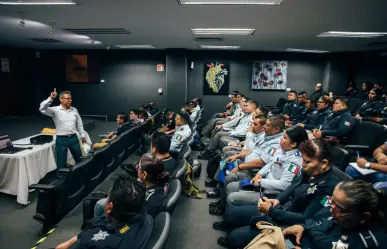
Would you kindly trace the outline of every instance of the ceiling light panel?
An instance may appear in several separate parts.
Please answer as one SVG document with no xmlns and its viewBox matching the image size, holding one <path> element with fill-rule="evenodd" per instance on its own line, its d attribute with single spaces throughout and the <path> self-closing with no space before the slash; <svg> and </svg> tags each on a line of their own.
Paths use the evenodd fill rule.
<svg viewBox="0 0 387 249">
<path fill-rule="evenodd" d="M 6 5 L 73 5 L 77 4 L 73 1 L 71 0 L 7 0 L 4 0 L 0 1 L 0 6 L 1 4 Z"/>
<path fill-rule="evenodd" d="M 195 28 L 190 31 L 195 35 L 253 35 L 255 31 L 255 29 L 241 28 Z"/>
<path fill-rule="evenodd" d="M 240 46 L 223 46 L 207 45 L 199 45 L 199 48 L 208 49 L 239 49 L 242 47 Z"/>
<path fill-rule="evenodd" d="M 332 37 L 351 38 L 374 38 L 383 36 L 387 35 L 387 32 L 355 32 L 337 31 L 326 31 L 316 36 L 319 37 Z"/>
<path fill-rule="evenodd" d="M 284 1 L 282 0 L 178 0 L 179 4 L 184 5 L 234 5 L 279 5 Z"/>
<path fill-rule="evenodd" d="M 149 49 L 156 48 L 155 46 L 151 45 L 115 45 L 115 47 L 125 49 L 146 49 L 144 48 Z"/>
<path fill-rule="evenodd" d="M 311 53 L 328 53 L 329 51 L 320 50 L 316 50 L 302 49 L 290 48 L 288 48 L 284 51 L 291 52 L 296 52 Z"/>
</svg>

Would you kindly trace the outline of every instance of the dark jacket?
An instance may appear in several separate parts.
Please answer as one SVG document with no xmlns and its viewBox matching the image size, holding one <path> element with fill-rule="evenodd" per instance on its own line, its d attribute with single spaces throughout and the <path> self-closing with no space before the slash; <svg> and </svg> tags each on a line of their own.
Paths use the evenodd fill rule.
<svg viewBox="0 0 387 249">
<path fill-rule="evenodd" d="M 312 179 L 302 170 L 293 178 L 292 183 L 287 189 L 278 195 L 276 199 L 280 201 L 280 205 L 276 207 L 271 207 L 269 210 L 269 215 L 272 219 L 280 224 L 286 224 L 291 225 L 304 223 L 306 219 L 313 216 L 324 207 L 323 201 L 329 196 L 331 196 L 335 187 L 340 181 L 333 173 L 332 168 L 318 177 Z"/>
<path fill-rule="evenodd" d="M 163 186 L 152 186 L 146 190 L 146 210 L 148 214 L 154 218 L 161 212 L 165 210 L 166 202 L 166 198 L 169 190 L 169 186 L 170 185 L 166 184 Z"/>
<path fill-rule="evenodd" d="M 322 126 L 322 136 L 324 137 L 331 136 L 338 137 L 342 137 L 347 135 L 351 132 L 355 125 L 355 118 L 350 114 L 349 110 L 345 109 L 345 110 L 334 112 L 327 116 Z"/>
<path fill-rule="evenodd" d="M 363 121 L 369 121 L 371 117 L 377 117 L 379 112 L 381 111 L 383 104 L 381 101 L 370 101 L 368 100 L 363 103 L 357 111 L 356 114 L 359 114 L 362 118 Z"/>
<path fill-rule="evenodd" d="M 289 116 L 291 116 L 295 110 L 298 106 L 298 102 L 295 100 L 293 101 L 287 101 L 283 107 L 282 112 L 282 114 Z"/>
<path fill-rule="evenodd" d="M 294 122 L 297 123 L 301 122 L 306 118 L 307 112 L 306 106 L 305 103 L 303 104 L 298 104 L 298 105 L 293 112 L 290 117 L 290 119 L 294 124 Z"/>
<path fill-rule="evenodd" d="M 310 98 L 315 100 L 316 101 L 322 96 L 328 96 L 330 95 L 326 92 L 322 90 L 320 91 L 316 91 L 312 93 L 309 97 Z"/>
<path fill-rule="evenodd" d="M 354 249 L 360 249 L 371 248 L 378 249 L 385 248 L 387 243 L 387 235 L 383 228 L 382 228 L 376 224 L 367 223 L 356 229 L 349 230 L 347 229 L 343 229 L 333 220 L 328 206 L 319 212 L 313 217 L 311 219 L 307 219 L 303 225 L 302 225 L 305 229 L 301 243 L 301 249 L 321 249 L 332 248 L 333 243 L 340 242 L 348 246 L 345 248 Z"/>
<path fill-rule="evenodd" d="M 129 221 L 116 225 L 109 224 L 105 215 L 95 219 L 91 229 L 87 229 L 81 232 L 77 237 L 77 242 L 70 248 L 73 249 L 105 248 L 118 249 L 124 249 L 128 248 L 135 249 L 140 249 L 145 248 L 151 237 L 153 226 L 153 219 L 145 212 L 138 215 Z"/>
<path fill-rule="evenodd" d="M 349 91 L 348 90 L 344 93 L 344 97 L 345 96 L 349 98 L 360 98 L 359 94 L 359 90 L 357 88 L 353 88 L 353 89 Z"/>
<path fill-rule="evenodd" d="M 323 110 L 319 110 L 316 108 L 309 114 L 311 115 L 307 115 L 306 119 L 302 122 L 305 126 L 304 125 L 304 129 L 309 130 L 315 129 L 316 128 L 323 124 L 326 117 L 332 113 L 332 111 L 328 108 L 327 108 Z"/>
</svg>

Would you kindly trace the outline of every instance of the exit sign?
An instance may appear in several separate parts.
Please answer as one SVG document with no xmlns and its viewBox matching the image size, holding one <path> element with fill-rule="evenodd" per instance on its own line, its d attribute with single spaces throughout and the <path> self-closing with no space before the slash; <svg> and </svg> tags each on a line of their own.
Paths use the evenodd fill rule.
<svg viewBox="0 0 387 249">
<path fill-rule="evenodd" d="M 164 71 L 164 64 L 157 64 L 157 71 Z"/>
</svg>

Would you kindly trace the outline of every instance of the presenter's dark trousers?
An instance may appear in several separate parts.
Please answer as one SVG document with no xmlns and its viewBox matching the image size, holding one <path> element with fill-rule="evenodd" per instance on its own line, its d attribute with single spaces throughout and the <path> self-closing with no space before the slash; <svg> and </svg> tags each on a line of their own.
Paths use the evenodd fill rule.
<svg viewBox="0 0 387 249">
<path fill-rule="evenodd" d="M 72 134 L 74 135 L 62 136 L 57 136 L 56 139 L 56 150 L 57 168 L 60 169 L 64 167 L 66 165 L 67 161 L 67 154 L 69 149 L 75 161 L 76 162 L 80 162 L 82 154 L 78 138 L 76 134 Z"/>
</svg>

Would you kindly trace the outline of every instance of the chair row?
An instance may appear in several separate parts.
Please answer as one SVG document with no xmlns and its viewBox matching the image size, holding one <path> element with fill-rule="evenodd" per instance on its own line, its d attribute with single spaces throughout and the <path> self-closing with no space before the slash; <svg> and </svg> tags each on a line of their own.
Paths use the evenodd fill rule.
<svg viewBox="0 0 387 249">
<path fill-rule="evenodd" d="M 132 153 L 136 150 L 144 133 L 148 133 L 153 127 L 154 122 L 150 119 L 141 125 L 125 132 L 111 142 L 106 146 L 98 150 L 70 168 L 59 169 L 59 171 L 66 176 L 62 179 L 56 180 L 50 184 L 33 184 L 28 188 L 39 190 L 38 200 L 36 209 L 36 213 L 32 218 L 43 224 L 42 233 L 46 233 L 55 225 L 84 198 L 90 193 L 114 170 Z M 155 119 L 161 117 L 161 112 L 152 117 Z"/>
</svg>

